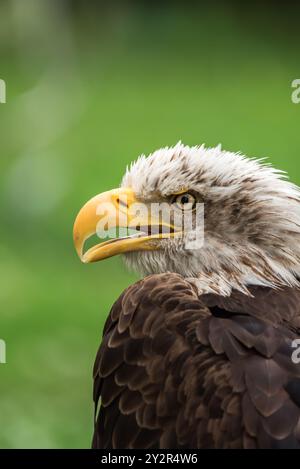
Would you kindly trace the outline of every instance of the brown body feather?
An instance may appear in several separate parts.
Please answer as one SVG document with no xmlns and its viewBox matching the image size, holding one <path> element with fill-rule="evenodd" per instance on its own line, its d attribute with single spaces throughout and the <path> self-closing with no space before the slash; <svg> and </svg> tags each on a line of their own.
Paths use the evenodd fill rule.
<svg viewBox="0 0 300 469">
<path fill-rule="evenodd" d="M 178 274 L 151 275 L 128 288 L 114 304 L 105 326 L 103 340 L 98 352 L 94 368 L 94 398 L 96 409 L 93 448 L 300 448 L 300 365 L 292 362 L 292 342 L 297 336 L 300 313 L 300 292 L 290 289 L 276 292 L 268 288 L 251 287 L 252 298 L 236 292 L 229 299 L 207 294 L 199 298 L 193 286 Z"/>
</svg>

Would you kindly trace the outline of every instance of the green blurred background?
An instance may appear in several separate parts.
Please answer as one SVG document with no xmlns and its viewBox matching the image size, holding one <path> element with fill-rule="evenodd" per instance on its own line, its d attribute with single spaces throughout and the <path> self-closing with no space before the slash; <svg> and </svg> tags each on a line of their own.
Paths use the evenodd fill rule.
<svg viewBox="0 0 300 469">
<path fill-rule="evenodd" d="M 224 148 L 260 157 L 268 156 L 275 165 L 288 171 L 293 181 L 300 183 L 300 106 L 291 102 L 291 81 L 299 76 L 299 12 L 291 2 L 278 7 L 275 3 L 253 2 L 247 6 L 240 2 L 179 3 L 137 2 L 95 2 L 52 0 L 2 0 L 0 4 L 0 77 L 7 83 L 7 104 L 0 104 L 1 185 L 0 300 L 0 337 L 7 343 L 7 364 L 0 365 L 0 447 L 40 447 L 61 448 L 90 446 L 93 413 L 91 372 L 104 321 L 114 300 L 136 277 L 126 271 L 120 258 L 109 259 L 100 264 L 82 265 L 76 257 L 72 242 L 72 226 L 76 213 L 83 203 L 96 193 L 118 186 L 126 165 L 141 153 L 147 153 L 161 146 L 174 144 L 180 139 L 185 143 L 215 145 L 221 142 Z"/>
</svg>

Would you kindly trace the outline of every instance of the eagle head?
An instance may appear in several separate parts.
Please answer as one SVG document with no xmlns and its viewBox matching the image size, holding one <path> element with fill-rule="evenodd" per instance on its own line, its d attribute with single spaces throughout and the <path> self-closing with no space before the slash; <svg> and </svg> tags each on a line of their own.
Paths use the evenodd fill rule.
<svg viewBox="0 0 300 469">
<path fill-rule="evenodd" d="M 193 282 L 203 294 L 213 292 L 229 296 L 233 288 L 249 294 L 247 285 L 262 285 L 277 288 L 284 286 L 298 286 L 300 251 L 300 189 L 287 180 L 285 174 L 260 160 L 248 158 L 241 154 L 222 150 L 220 146 L 209 148 L 202 146 L 188 147 L 179 142 L 176 146 L 159 149 L 148 156 L 142 155 L 127 168 L 120 187 L 95 196 L 80 210 L 74 225 L 74 243 L 82 262 L 93 262 L 118 254 L 123 254 L 126 264 L 143 275 L 168 272 L 176 272 Z M 97 232 L 101 242 L 84 252 L 85 241 Z"/>
</svg>

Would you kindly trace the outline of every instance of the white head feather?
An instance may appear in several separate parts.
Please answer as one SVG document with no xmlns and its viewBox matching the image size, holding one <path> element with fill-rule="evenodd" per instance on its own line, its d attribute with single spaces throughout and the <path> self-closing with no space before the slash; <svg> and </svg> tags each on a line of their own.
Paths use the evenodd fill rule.
<svg viewBox="0 0 300 469">
<path fill-rule="evenodd" d="M 196 192 L 204 203 L 204 243 L 200 250 L 186 250 L 186 240 L 194 234 L 188 232 L 183 239 L 169 239 L 160 241 L 161 249 L 157 251 L 148 251 L 129 253 L 124 256 L 128 265 L 142 274 L 169 272 L 177 272 L 194 281 L 201 292 L 217 292 L 223 295 L 229 295 L 234 288 L 247 293 L 247 285 L 254 284 L 276 287 L 287 286 L 297 286 L 300 275 L 300 191 L 298 187 L 287 181 L 284 173 L 256 159 L 250 159 L 241 154 L 223 151 L 220 146 L 209 148 L 202 146 L 188 147 L 179 142 L 175 147 L 159 149 L 147 157 L 142 155 L 127 170 L 122 182 L 122 186 L 131 187 L 139 199 L 143 201 L 162 200 L 183 188 Z"/>
</svg>

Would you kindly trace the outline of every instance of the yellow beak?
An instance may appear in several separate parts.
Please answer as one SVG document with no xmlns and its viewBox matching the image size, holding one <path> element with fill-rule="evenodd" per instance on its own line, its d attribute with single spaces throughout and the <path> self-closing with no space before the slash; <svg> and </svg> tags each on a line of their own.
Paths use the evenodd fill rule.
<svg viewBox="0 0 300 469">
<path fill-rule="evenodd" d="M 159 239 L 163 238 L 172 237 L 176 234 L 172 223 L 163 223 L 160 218 L 153 219 L 149 210 L 137 210 L 140 204 L 136 198 L 132 190 L 128 188 L 121 188 L 102 193 L 94 197 L 84 205 L 77 215 L 74 225 L 73 232 L 73 237 L 76 250 L 81 260 L 85 263 L 94 262 L 122 253 L 134 251 L 151 250 L 159 249 Z M 110 233 L 112 229 L 126 231 L 134 231 L 134 234 L 125 235 L 119 238 L 115 236 L 90 248 L 87 252 L 83 252 L 85 241 L 92 236 L 96 234 L 101 238 L 108 238 L 103 233 Z"/>
</svg>

